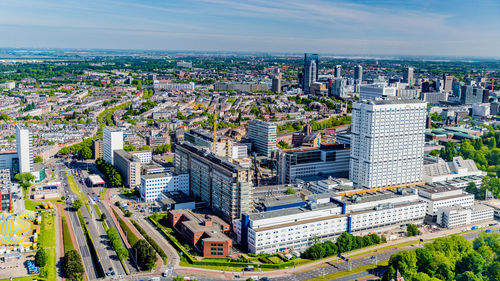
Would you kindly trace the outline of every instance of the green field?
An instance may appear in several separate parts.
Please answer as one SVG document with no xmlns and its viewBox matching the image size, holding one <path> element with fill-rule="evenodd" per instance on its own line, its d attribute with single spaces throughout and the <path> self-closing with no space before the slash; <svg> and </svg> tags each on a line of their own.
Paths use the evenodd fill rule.
<svg viewBox="0 0 500 281">
<path fill-rule="evenodd" d="M 63 235 L 63 239 L 64 251 L 65 253 L 70 250 L 74 250 L 75 248 L 72 241 L 70 234 L 69 226 L 64 216 L 62 216 L 62 223 Z"/>
<path fill-rule="evenodd" d="M 36 207 L 41 205 L 41 203 L 39 202 L 28 199 L 25 199 L 24 202 L 25 204 L 25 208 L 28 210 L 34 211 L 37 210 Z"/>
<path fill-rule="evenodd" d="M 118 220 L 121 228 L 126 235 L 126 237 L 130 245 L 133 246 L 139 239 L 123 220 L 121 218 L 116 212 L 113 208 L 113 212 Z"/>
<path fill-rule="evenodd" d="M 91 211 L 84 193 L 79 189 L 74 178 L 72 174 L 67 174 L 67 180 L 70 188 L 73 193 L 79 196 L 80 199 L 87 209 L 90 214 L 90 210 Z"/>
<path fill-rule="evenodd" d="M 47 264 L 44 268 L 47 280 L 56 280 L 56 256 L 55 245 L 56 247 L 55 238 L 55 225 L 54 216 L 53 212 L 44 212 L 42 217 L 41 234 L 40 232 L 39 246 L 44 248 L 48 255 L 48 260 Z"/>
</svg>

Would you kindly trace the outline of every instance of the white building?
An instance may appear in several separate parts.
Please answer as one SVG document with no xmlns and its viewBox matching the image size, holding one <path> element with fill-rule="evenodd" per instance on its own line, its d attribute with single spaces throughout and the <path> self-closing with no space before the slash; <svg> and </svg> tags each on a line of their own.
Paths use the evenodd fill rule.
<svg viewBox="0 0 500 281">
<path fill-rule="evenodd" d="M 261 154 L 270 157 L 272 152 L 276 149 L 276 141 L 277 127 L 275 123 L 267 122 L 255 119 L 249 122 L 248 129 L 248 137 L 252 143 L 256 150 L 258 154 Z"/>
<path fill-rule="evenodd" d="M 468 207 L 465 207 L 458 205 L 440 208 L 438 212 L 437 221 L 438 224 L 445 228 L 453 228 L 466 225 L 473 224 L 494 219 L 494 209 L 485 205 L 479 204 Z"/>
<path fill-rule="evenodd" d="M 419 193 L 420 199 L 427 203 L 426 211 L 427 215 L 432 216 L 438 215 L 438 209 L 452 206 L 457 205 L 467 207 L 474 205 L 474 195 L 466 192 L 461 189 L 452 186 L 434 185 L 429 185 L 427 184 L 422 186 L 418 186 Z"/>
<path fill-rule="evenodd" d="M 123 133 L 120 129 L 113 127 L 104 127 L 103 132 L 103 160 L 110 164 L 114 164 L 114 151 L 119 149 L 123 149 Z"/>
<path fill-rule="evenodd" d="M 413 183 L 422 181 L 422 177 L 426 115 L 426 103 L 415 100 L 374 100 L 362 102 L 354 102 L 352 112 L 350 170 L 350 179 L 355 186 L 371 188 L 394 185 Z"/>
<path fill-rule="evenodd" d="M 490 103 L 483 103 L 479 104 L 472 104 L 472 117 L 483 118 L 490 116 Z"/>
<path fill-rule="evenodd" d="M 152 151 L 132 151 L 134 152 L 129 152 L 131 155 L 137 157 L 140 163 L 144 164 L 148 164 L 152 162 Z"/>
<path fill-rule="evenodd" d="M 332 192 L 338 189 L 341 189 L 347 187 L 353 188 L 353 183 L 346 179 L 342 178 L 331 178 L 331 177 L 325 180 L 314 181 L 308 182 L 308 189 L 314 193 L 317 194 L 327 193 Z"/>
<path fill-rule="evenodd" d="M 232 158 L 234 159 L 247 158 L 248 156 L 247 150 L 248 150 L 247 146 L 243 145 L 233 145 L 232 148 Z"/>
<path fill-rule="evenodd" d="M 16 84 L 14 81 L 10 81 L 8 82 L 0 83 L 0 88 L 6 89 L 10 90 L 15 88 Z"/>
<path fill-rule="evenodd" d="M 19 160 L 19 173 L 31 172 L 33 169 L 33 154 L 32 135 L 30 131 L 26 128 L 22 127 L 19 124 L 16 128 L 16 143 L 17 153 Z"/>
<path fill-rule="evenodd" d="M 183 90 L 185 89 L 190 90 L 194 90 L 195 88 L 195 84 L 194 82 L 182 83 L 171 83 L 165 82 L 167 83 L 160 82 L 156 80 L 155 80 L 153 84 L 153 86 L 155 90 L 158 89 L 168 90 L 172 89 Z"/>
<path fill-rule="evenodd" d="M 461 156 L 453 157 L 453 160 L 449 162 L 442 161 L 435 163 L 423 165 L 423 180 L 427 183 L 431 183 L 448 181 L 456 179 L 465 178 L 474 176 L 481 177 L 486 175 L 486 173 L 478 169 L 473 159 L 464 160 Z"/>
<path fill-rule="evenodd" d="M 324 241 L 334 239 L 344 232 L 358 234 L 366 234 L 372 231 L 394 228 L 407 223 L 422 223 L 425 215 L 425 203 L 420 201 L 415 189 L 408 189 L 398 190 L 390 190 L 369 194 L 360 194 L 346 197 L 342 197 L 332 193 L 311 195 L 305 203 L 305 206 L 291 207 L 284 207 L 280 209 L 247 215 L 243 214 L 242 218 L 233 222 L 233 227 L 236 234 L 238 243 L 248 247 L 249 252 L 256 253 L 273 253 L 291 249 L 302 251 L 318 241 Z"/>
<path fill-rule="evenodd" d="M 159 174 L 153 174 L 143 175 L 141 178 L 140 192 L 141 200 L 144 202 L 148 202 L 158 200 L 163 192 L 169 192 L 180 191 L 185 194 L 189 194 L 189 174 L 181 174 L 161 173 Z"/>
<path fill-rule="evenodd" d="M 378 85 L 360 85 L 359 90 L 359 96 L 360 100 L 366 99 L 367 100 L 373 100 L 379 98 L 392 96 L 392 97 L 396 96 L 397 90 L 397 88 L 393 87 L 384 86 Z"/>
</svg>

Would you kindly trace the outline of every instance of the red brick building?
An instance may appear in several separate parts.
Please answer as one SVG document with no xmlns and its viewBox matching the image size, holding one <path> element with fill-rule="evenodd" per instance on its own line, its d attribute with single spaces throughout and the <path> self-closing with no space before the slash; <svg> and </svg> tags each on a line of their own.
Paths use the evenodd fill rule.
<svg viewBox="0 0 500 281">
<path fill-rule="evenodd" d="M 226 223 L 221 219 L 216 216 L 192 213 L 190 210 L 181 209 L 176 210 L 171 210 L 168 217 L 169 223 L 184 239 L 204 257 L 225 257 L 229 256 L 232 245 L 232 241 L 226 234 L 230 229 L 230 225 Z"/>
</svg>

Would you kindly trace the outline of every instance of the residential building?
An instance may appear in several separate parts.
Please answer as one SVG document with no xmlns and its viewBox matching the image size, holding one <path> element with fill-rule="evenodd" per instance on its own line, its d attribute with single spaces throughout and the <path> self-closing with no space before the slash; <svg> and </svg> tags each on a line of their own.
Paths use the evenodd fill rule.
<svg viewBox="0 0 500 281">
<path fill-rule="evenodd" d="M 114 151 L 116 150 L 123 149 L 123 133 L 120 129 L 113 127 L 107 127 L 109 126 L 103 128 L 103 160 L 110 164 L 114 164 Z"/>
<path fill-rule="evenodd" d="M 99 139 L 94 139 L 92 145 L 93 143 L 93 150 L 94 160 L 101 159 L 103 158 L 103 141 Z"/>
<path fill-rule="evenodd" d="M 195 84 L 194 82 L 182 83 L 159 82 L 160 81 L 155 80 L 153 84 L 154 89 L 157 90 L 170 90 L 174 89 L 181 90 L 194 90 L 195 88 Z"/>
<path fill-rule="evenodd" d="M 278 166 L 278 180 L 280 184 L 289 184 L 296 183 L 296 180 L 301 178 L 320 175 L 324 176 L 341 177 L 347 177 L 349 173 L 350 147 L 344 144 L 322 144 L 317 148 L 303 148 L 289 149 L 277 152 Z"/>
<path fill-rule="evenodd" d="M 341 78 L 342 76 L 342 66 L 340 65 L 336 65 L 335 68 L 335 78 Z"/>
<path fill-rule="evenodd" d="M 275 93 L 280 93 L 281 91 L 281 79 L 280 75 L 279 75 L 272 78 L 272 85 L 271 90 Z"/>
<path fill-rule="evenodd" d="M 453 228 L 482 222 L 486 221 L 490 221 L 494 219 L 494 208 L 482 204 L 478 204 L 467 207 L 456 205 L 441 208 L 438 210 L 437 221 L 438 224 L 445 228 Z"/>
<path fill-rule="evenodd" d="M 159 146 L 163 144 L 170 144 L 170 136 L 167 134 L 156 134 L 158 135 L 154 135 L 148 136 L 146 137 L 147 143 L 151 148 L 153 150 L 157 148 Z"/>
<path fill-rule="evenodd" d="M 192 129 L 188 132 L 185 132 L 184 137 L 184 141 L 188 142 L 194 145 L 203 147 L 207 149 L 211 152 L 213 152 L 213 133 L 206 130 L 195 128 L 197 129 Z M 219 156 L 228 157 L 232 157 L 232 139 L 229 137 L 217 135 L 216 138 L 216 149 L 215 154 Z"/>
<path fill-rule="evenodd" d="M 358 85 L 362 83 L 363 71 L 363 67 L 360 65 L 356 65 L 354 69 L 354 80 L 356 85 Z"/>
<path fill-rule="evenodd" d="M 310 54 L 306 53 L 304 56 L 304 64 L 302 80 L 302 88 L 304 92 L 304 93 L 308 94 L 309 92 L 309 88 L 312 83 L 316 82 L 318 78 L 319 64 L 319 58 L 317 54 Z"/>
<path fill-rule="evenodd" d="M 162 192 L 167 192 L 180 191 L 185 194 L 189 194 L 189 175 L 187 174 L 159 173 L 161 174 L 149 174 L 141 176 L 141 181 L 139 191 L 141 198 L 142 202 L 149 202 L 158 200 Z"/>
<path fill-rule="evenodd" d="M 351 144 L 350 179 L 356 186 L 370 188 L 413 183 L 422 181 L 424 145 L 424 136 L 427 111 L 426 103 L 415 100 L 373 100 L 362 102 L 354 102 L 352 111 Z"/>
<path fill-rule="evenodd" d="M 212 211 L 221 217 L 226 221 L 230 221 L 241 216 L 241 214 L 250 212 L 251 204 L 252 171 L 249 165 L 240 165 L 215 155 L 207 152 L 207 150 L 189 144 L 187 142 L 176 145 L 174 161 L 175 168 L 178 173 L 185 173 L 189 174 L 190 186 L 190 195 L 206 203 Z"/>
<path fill-rule="evenodd" d="M 9 211 L 13 208 L 12 201 L 12 196 L 11 192 L 9 188 L 4 188 L 0 189 L 0 212 L 5 212 Z"/>
<path fill-rule="evenodd" d="M 33 153 L 32 134 L 29 129 L 25 128 L 20 125 L 16 125 L 16 145 L 17 153 L 19 161 L 19 173 L 24 173 L 33 171 Z"/>
<path fill-rule="evenodd" d="M 233 240 L 224 233 L 229 233 L 230 225 L 219 218 L 211 215 L 199 214 L 194 213 L 188 210 L 179 209 L 177 210 L 170 210 L 168 217 L 170 226 L 178 232 L 184 239 L 191 246 L 203 257 L 228 257 L 231 253 L 232 244 Z"/>
<path fill-rule="evenodd" d="M 180 61 L 179 63 L 178 61 L 176 65 L 179 67 L 193 68 L 192 67 L 192 62 L 190 62 Z"/>
<path fill-rule="evenodd" d="M 141 161 L 136 157 L 132 154 L 124 150 L 119 149 L 114 151 L 114 165 L 120 173 L 126 186 L 131 187 L 135 187 L 140 185 L 141 181 Z"/>
<path fill-rule="evenodd" d="M 272 152 L 276 149 L 276 141 L 277 127 L 275 123 L 254 119 L 249 122 L 248 129 L 248 138 L 252 143 L 253 146 L 258 154 L 265 155 L 266 157 L 270 157 Z"/>
<path fill-rule="evenodd" d="M 385 97 L 392 97 L 396 96 L 397 88 L 372 84 L 373 85 L 361 85 L 359 88 L 359 96 L 360 100 L 364 100 L 375 99 Z"/>
</svg>

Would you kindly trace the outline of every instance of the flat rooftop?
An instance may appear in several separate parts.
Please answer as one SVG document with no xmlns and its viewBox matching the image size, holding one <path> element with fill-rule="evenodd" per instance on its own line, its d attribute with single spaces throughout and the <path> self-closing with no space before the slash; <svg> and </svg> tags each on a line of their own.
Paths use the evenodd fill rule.
<svg viewBox="0 0 500 281">
<path fill-rule="evenodd" d="M 142 175 L 141 177 L 145 179 L 153 179 L 169 177 L 175 176 L 176 175 L 172 173 L 168 173 L 167 172 L 163 173 L 159 173 L 151 174 Z"/>
</svg>

